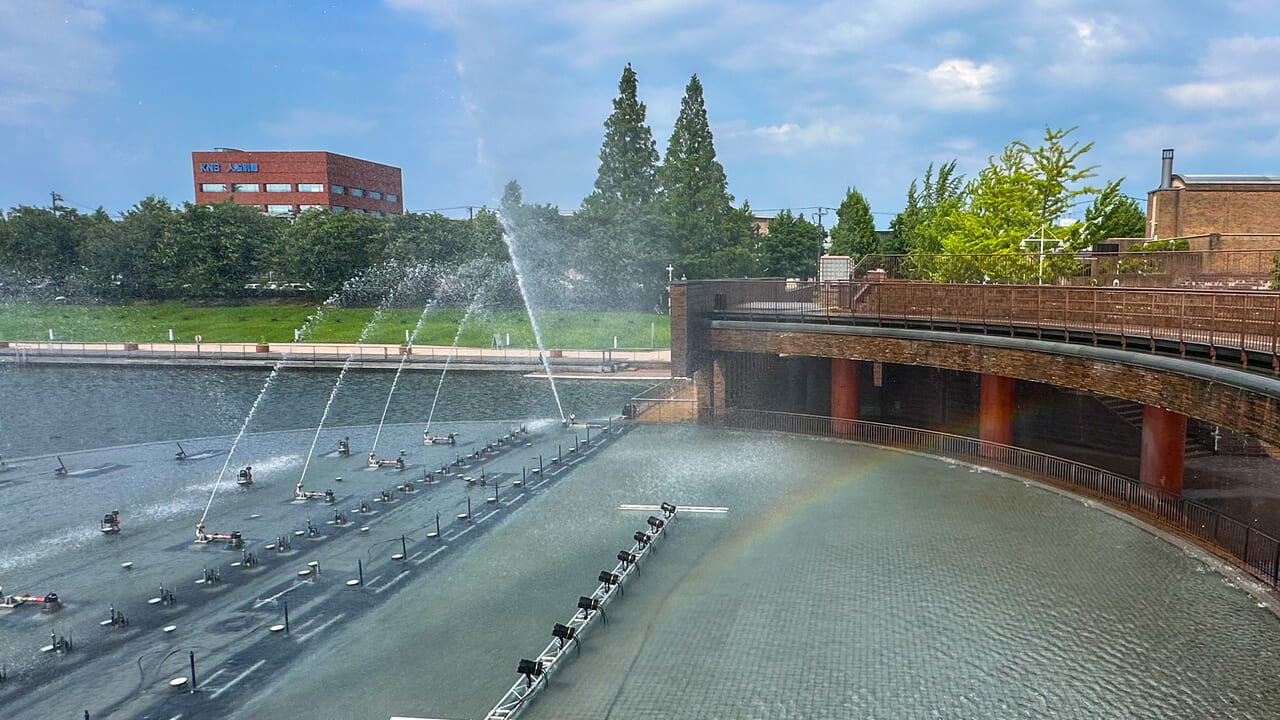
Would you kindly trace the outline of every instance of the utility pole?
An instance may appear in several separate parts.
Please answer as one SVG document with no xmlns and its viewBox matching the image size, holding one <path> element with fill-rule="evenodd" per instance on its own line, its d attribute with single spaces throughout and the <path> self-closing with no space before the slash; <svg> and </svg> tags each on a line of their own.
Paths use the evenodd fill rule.
<svg viewBox="0 0 1280 720">
<path fill-rule="evenodd" d="M 52 205 L 52 209 L 56 215 L 58 208 L 58 203 L 61 201 L 65 202 L 63 197 L 55 191 L 50 191 Z"/>
<path fill-rule="evenodd" d="M 820 206 L 816 208 L 815 214 L 817 217 L 819 226 L 823 226 L 823 218 L 826 213 L 830 208 Z"/>
<path fill-rule="evenodd" d="M 472 206 L 468 206 L 469 221 L 474 219 L 474 207 Z"/>
</svg>

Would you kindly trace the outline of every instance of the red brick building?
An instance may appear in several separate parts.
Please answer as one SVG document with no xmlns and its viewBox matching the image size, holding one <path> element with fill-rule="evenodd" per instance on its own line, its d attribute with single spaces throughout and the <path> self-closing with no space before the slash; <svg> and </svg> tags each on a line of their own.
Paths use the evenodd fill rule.
<svg viewBox="0 0 1280 720">
<path fill-rule="evenodd" d="M 294 152 L 283 151 L 249 152 L 225 148 L 209 152 L 192 152 L 192 167 L 196 203 L 204 204 L 220 202 L 231 197 L 236 204 L 251 205 L 272 215 L 294 215 L 313 207 L 375 215 L 403 214 L 401 170 L 395 167 L 322 151 Z"/>
<path fill-rule="evenodd" d="M 1217 236 L 1218 241 L 1207 247 L 1198 247 L 1193 241 L 1192 250 L 1218 249 L 1275 248 L 1280 244 L 1280 180 L 1278 176 L 1212 175 L 1173 174 L 1173 149 L 1164 149 L 1163 154 L 1161 185 L 1148 193 L 1147 237 L 1162 239 Z"/>
</svg>

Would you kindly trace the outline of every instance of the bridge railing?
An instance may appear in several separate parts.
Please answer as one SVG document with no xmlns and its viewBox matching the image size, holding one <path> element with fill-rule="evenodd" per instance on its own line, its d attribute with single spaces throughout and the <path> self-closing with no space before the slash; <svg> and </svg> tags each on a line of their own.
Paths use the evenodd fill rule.
<svg viewBox="0 0 1280 720">
<path fill-rule="evenodd" d="M 1225 291 L 1026 285 L 947 284 L 893 281 L 841 281 L 797 286 L 774 280 L 746 280 L 738 281 L 709 281 L 699 303 L 687 312 L 714 318 L 758 321 L 835 323 L 880 326 L 910 326 L 930 329 L 1040 337 L 1097 343 L 1100 339 L 1154 351 L 1157 343 L 1168 344 L 1184 355 L 1188 346 L 1203 346 L 1212 360 L 1223 353 L 1246 366 L 1251 362 L 1264 362 L 1280 372 L 1280 293 L 1269 291 Z"/>
<path fill-rule="evenodd" d="M 854 267 L 849 278 L 823 278 L 827 280 L 903 280 L 945 283 L 1035 284 L 1090 286 L 1112 286 L 1154 288 L 1266 289 L 1279 249 L 1247 249 L 1243 250 L 1182 250 L 1176 251 L 1072 252 L 967 254 L 875 254 L 864 256 Z"/>
<path fill-rule="evenodd" d="M 936 431 L 864 421 L 799 414 L 731 408 L 703 408 L 717 425 L 746 429 L 815 435 L 913 451 L 968 462 L 1028 477 L 1101 500 L 1117 508 L 1199 544 L 1228 559 L 1274 589 L 1280 587 L 1280 540 L 1206 506 L 1123 476 L 1093 466 L 1029 450 Z"/>
</svg>

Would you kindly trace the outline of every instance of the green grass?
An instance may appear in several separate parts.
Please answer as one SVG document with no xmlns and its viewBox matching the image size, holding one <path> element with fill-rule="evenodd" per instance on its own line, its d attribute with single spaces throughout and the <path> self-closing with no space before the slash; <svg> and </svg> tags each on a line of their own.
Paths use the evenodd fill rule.
<svg viewBox="0 0 1280 720">
<path fill-rule="evenodd" d="M 49 328 L 54 330 L 54 340 L 66 342 L 168 342 L 168 329 L 173 328 L 176 341 L 189 342 L 199 333 L 204 342 L 290 342 L 295 328 L 301 328 L 316 311 L 313 306 L 257 305 L 227 307 L 190 306 L 173 302 L 122 306 L 97 306 L 0 304 L 0 341 L 47 341 Z M 670 345 L 669 317 L 642 313 L 557 311 L 536 311 L 536 317 L 547 347 L 570 349 L 599 349 L 612 347 L 616 335 L 619 348 L 650 348 L 651 322 L 654 326 L 654 344 L 661 349 Z M 459 345 L 489 348 L 494 333 L 511 334 L 511 347 L 534 347 L 536 343 L 524 311 L 474 313 L 463 329 Z M 376 313 L 373 309 L 330 309 L 325 309 L 302 340 L 317 342 L 355 342 Z M 407 329 L 411 334 L 423 312 L 417 310 L 388 310 L 370 327 L 365 343 L 403 343 Z M 422 345 L 451 345 L 465 312 L 459 309 L 429 310 L 414 343 Z"/>
</svg>

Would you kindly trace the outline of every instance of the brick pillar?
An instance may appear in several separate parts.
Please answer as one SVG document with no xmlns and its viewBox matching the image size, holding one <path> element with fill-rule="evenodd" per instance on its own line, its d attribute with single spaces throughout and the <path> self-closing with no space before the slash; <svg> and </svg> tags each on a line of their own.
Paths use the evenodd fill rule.
<svg viewBox="0 0 1280 720">
<path fill-rule="evenodd" d="M 858 361 L 840 358 L 831 358 L 831 417 L 839 419 L 846 419 L 855 420 L 859 419 L 859 402 Z"/>
<path fill-rule="evenodd" d="M 979 436 L 981 440 L 1009 445 L 1013 445 L 1014 378 L 987 374 L 983 373 L 980 380 L 979 417 Z"/>
<path fill-rule="evenodd" d="M 1158 487 L 1177 494 L 1181 494 L 1183 477 L 1187 416 L 1155 406 L 1144 405 L 1141 439 L 1140 471 L 1139 478 L 1141 483 Z"/>
</svg>

